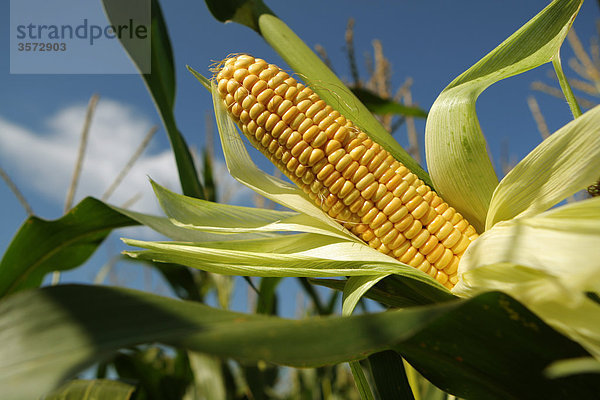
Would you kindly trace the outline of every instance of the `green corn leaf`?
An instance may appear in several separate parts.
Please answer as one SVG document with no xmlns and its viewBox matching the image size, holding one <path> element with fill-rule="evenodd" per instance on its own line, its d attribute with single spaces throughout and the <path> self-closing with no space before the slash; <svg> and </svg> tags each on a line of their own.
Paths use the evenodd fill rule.
<svg viewBox="0 0 600 400">
<path fill-rule="evenodd" d="M 125 244 L 148 249 L 148 251 L 127 251 L 128 255 L 146 260 L 175 263 L 219 274 L 270 277 L 321 277 L 377 275 L 396 274 L 425 283 L 438 290 L 447 290 L 434 279 L 409 266 L 403 264 L 367 246 L 326 236 L 305 233 L 261 239 L 219 242 L 194 243 L 180 242 L 147 242 L 129 239 L 124 239 Z"/>
<path fill-rule="evenodd" d="M 140 223 L 169 238 L 180 241 L 191 241 L 195 242 L 218 241 L 252 239 L 270 237 L 274 235 L 268 232 L 244 232 L 236 234 L 227 234 L 227 235 L 210 232 L 201 231 L 197 229 L 191 229 L 180 224 L 176 225 L 168 218 L 145 214 L 123 209 L 115 206 L 109 206 L 114 210 Z"/>
<path fill-rule="evenodd" d="M 0 262 L 0 297 L 25 289 L 37 287 L 41 284 L 45 275 L 53 271 L 60 271 L 72 269 L 80 265 L 88 259 L 113 229 L 126 226 L 137 225 L 135 221 L 120 213 L 98 200 L 88 197 L 83 200 L 62 217 L 56 220 L 48 221 L 34 216 L 27 219 L 12 240 Z"/>
<path fill-rule="evenodd" d="M 173 111 L 175 100 L 175 73 L 172 48 L 163 15 L 158 0 L 151 0 L 151 73 L 144 73 L 142 76 L 156 106 L 166 130 L 174 153 L 183 192 L 190 196 L 203 198 L 204 192 L 198 177 L 191 154 L 183 136 L 177 127 Z M 105 11 L 109 20 L 113 23 L 123 18 L 124 9 L 129 4 L 118 0 L 102 0 Z M 136 57 L 136 53 L 125 47 L 134 63 L 139 67 L 142 60 Z"/>
<path fill-rule="evenodd" d="M 470 295 L 487 290 L 501 290 L 514 296 L 543 318 L 552 326 L 580 343 L 596 356 L 600 356 L 600 305 L 585 293 L 600 293 L 600 247 L 600 197 L 569 204 L 534 216 L 514 219 L 498 223 L 474 242 L 462 258 L 459 269 L 463 277 L 452 291 L 459 295 Z"/>
<path fill-rule="evenodd" d="M 399 354 L 393 351 L 385 351 L 371 355 L 368 359 L 371 369 L 374 382 L 381 399 L 396 399 L 415 400 L 412 390 L 407 377 L 402 358 Z"/>
<path fill-rule="evenodd" d="M 188 352 L 188 357 L 194 377 L 192 385 L 183 400 L 194 400 L 202 398 L 218 400 L 227 400 L 226 396 L 225 379 L 223 371 L 223 362 L 215 357 L 193 352 Z"/>
<path fill-rule="evenodd" d="M 600 361 L 590 357 L 586 357 L 584 358 L 571 359 L 558 361 L 550 365 L 546 370 L 546 374 L 551 378 L 557 378 L 584 373 L 593 373 L 600 374 Z"/>
<path fill-rule="evenodd" d="M 304 81 L 309 86 L 326 102 L 357 125 L 426 183 L 431 185 L 431 181 L 427 173 L 393 138 L 353 93 L 301 39 L 260 0 L 205 0 L 208 7 L 216 18 L 222 22 L 232 21 L 245 25 L 258 32 L 266 41 Z"/>
<path fill-rule="evenodd" d="M 435 304 L 457 299 L 447 291 L 437 290 L 431 290 L 429 286 L 423 283 L 413 280 L 402 279 L 394 276 L 390 276 L 367 291 L 364 296 L 392 308 L 405 308 L 420 305 Z M 346 284 L 346 280 L 340 279 L 310 279 L 311 283 L 339 291 L 343 292 Z"/>
<path fill-rule="evenodd" d="M 351 277 L 347 280 L 343 291 L 344 295 L 343 298 L 342 315 L 351 315 L 362 296 L 381 280 L 388 275 L 381 275 L 379 276 L 361 276 Z"/>
<path fill-rule="evenodd" d="M 600 246 L 596 245 L 600 242 L 600 198 L 592 198 L 587 200 L 568 204 L 531 217 L 518 218 L 499 223 L 476 240 L 462 257 L 459 270 L 469 275 L 467 281 L 476 275 L 478 267 L 495 264 L 505 263 L 523 266 L 535 270 L 542 277 L 547 277 L 557 280 L 561 287 L 571 292 L 578 298 L 586 291 L 600 292 Z M 514 279 L 514 285 L 518 286 L 520 282 L 507 274 L 505 279 L 508 286 Z M 562 301 L 568 301 L 566 294 L 562 294 Z M 507 286 L 501 289 L 511 289 Z"/>
<path fill-rule="evenodd" d="M 495 190 L 491 201 L 486 220 L 486 230 L 498 222 L 516 217 L 532 216 L 551 207 L 580 190 L 584 189 L 597 180 L 600 169 L 600 105 L 563 127 L 546 139 L 532 151 L 508 173 Z"/>
<path fill-rule="evenodd" d="M 338 237 L 344 239 L 349 237 L 338 228 L 332 229 L 331 225 L 324 223 L 319 219 L 308 215 L 294 212 L 220 204 L 176 194 L 153 182 L 154 190 L 163 209 L 174 225 L 193 230 L 218 233 L 283 232 L 306 232 Z"/>
<path fill-rule="evenodd" d="M 88 366 L 122 348 L 145 343 L 163 343 L 217 356 L 252 362 L 263 361 L 298 367 L 320 366 L 358 360 L 380 351 L 396 349 L 421 373 L 438 386 L 457 396 L 465 398 L 508 399 L 527 398 L 532 392 L 544 399 L 575 398 L 593 398 L 600 390 L 600 381 L 595 377 L 580 375 L 550 381 L 544 375 L 543 370 L 554 361 L 589 356 L 581 347 L 559 335 L 516 301 L 501 293 L 487 293 L 468 300 L 456 301 L 439 305 L 349 317 L 321 317 L 294 321 L 260 315 L 247 315 L 126 289 L 77 285 L 64 285 L 22 292 L 0 302 L 0 384 L 5 398 L 37 398 Z"/>
<path fill-rule="evenodd" d="M 65 384 L 44 397 L 45 400 L 129 400 L 134 398 L 135 386 L 129 384 L 124 382 L 101 379 L 103 380 L 74 380 Z"/>
<path fill-rule="evenodd" d="M 475 105 L 477 98 L 487 87 L 501 80 L 521 73 L 551 61 L 558 51 L 581 5 L 582 0 L 555 0 L 536 16 L 491 52 L 452 82 L 439 96 L 431 108 L 426 126 L 426 149 L 427 163 L 436 191 L 471 222 L 478 231 L 482 232 L 489 204 L 498 181 L 487 152 L 486 143 L 477 118 Z"/>
</svg>

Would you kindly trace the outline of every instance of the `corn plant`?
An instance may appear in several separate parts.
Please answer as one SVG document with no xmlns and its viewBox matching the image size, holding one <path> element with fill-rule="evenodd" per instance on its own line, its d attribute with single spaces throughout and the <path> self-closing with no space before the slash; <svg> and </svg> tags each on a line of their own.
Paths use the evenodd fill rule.
<svg viewBox="0 0 600 400">
<path fill-rule="evenodd" d="M 560 201 L 595 182 L 600 164 L 600 107 L 590 109 L 548 137 L 499 181 L 493 169 L 475 110 L 476 99 L 489 85 L 552 61 L 572 110 L 578 110 L 561 68 L 559 49 L 581 5 L 581 0 L 556 0 L 445 88 L 430 109 L 425 130 L 428 173 L 393 140 L 374 116 L 282 21 L 260 1 L 206 1 L 215 18 L 243 23 L 261 35 L 304 80 L 302 84 L 273 65 L 248 55 L 237 55 L 217 66 L 213 80 L 189 69 L 211 93 L 224 156 L 231 175 L 257 193 L 284 206 L 286 210 L 234 206 L 205 200 L 199 179 L 189 171 L 189 154 L 172 118 L 172 101 L 161 99 L 161 84 L 173 81 L 170 48 L 158 2 L 153 3 L 153 50 L 158 52 L 151 76 L 144 77 L 167 126 L 179 163 L 184 196 L 151 182 L 166 217 L 145 216 L 89 199 L 64 218 L 61 224 L 79 220 L 83 206 L 95 211 L 103 220 L 80 221 L 85 231 L 105 233 L 116 226 L 144 224 L 174 240 L 157 242 L 123 239 L 136 249 L 125 253 L 139 260 L 165 263 L 164 268 L 185 266 L 214 274 L 269 278 L 298 277 L 343 293 L 342 315 L 288 320 L 261 313 L 245 314 L 127 289 L 86 285 L 63 285 L 34 289 L 57 262 L 43 257 L 51 251 L 31 253 L 31 260 L 18 260 L 17 253 L 27 245 L 27 239 L 59 228 L 38 223 L 24 226 L 0 264 L 0 294 L 7 295 L 0 303 L 0 384 L 7 398 L 36 398 L 67 382 L 61 393 L 89 388 L 130 398 L 132 387 L 108 380 L 88 382 L 67 381 L 78 372 L 127 348 L 155 342 L 188 352 L 199 365 L 230 358 L 266 370 L 265 364 L 321 368 L 348 363 L 360 398 L 449 398 L 453 396 L 469 399 L 594 398 L 600 390 L 600 338 L 599 277 L 600 201 L 597 197 L 565 205 Z M 290 182 L 269 175 L 258 168 L 246 150 L 240 131 L 289 177 Z M 377 300 L 387 311 L 352 315 L 362 297 Z M 198 385 L 190 392 L 201 398 L 233 398 L 218 388 Z M 51 243 L 72 258 L 62 268 L 78 265 L 66 235 Z M 174 365 L 153 349 L 134 358 Z M 191 386 L 189 376 L 173 374 Z M 215 373 L 213 383 L 226 378 Z"/>
</svg>

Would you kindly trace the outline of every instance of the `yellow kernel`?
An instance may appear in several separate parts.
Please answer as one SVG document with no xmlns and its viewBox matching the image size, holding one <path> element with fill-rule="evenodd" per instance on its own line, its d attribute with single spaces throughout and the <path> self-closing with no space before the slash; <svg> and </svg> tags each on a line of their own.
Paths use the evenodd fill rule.
<svg viewBox="0 0 600 400">
<path fill-rule="evenodd" d="M 430 222 L 427 226 L 427 229 L 431 232 L 429 233 L 434 233 L 438 231 L 446 221 L 445 220 L 441 215 L 437 215 L 434 220 Z"/>
<path fill-rule="evenodd" d="M 329 140 L 325 148 L 325 154 L 330 155 L 342 147 L 340 142 L 336 140 Z M 342 153 L 340 154 L 345 154 L 345 150 L 342 149 Z"/>
<path fill-rule="evenodd" d="M 301 111 L 304 115 L 309 108 L 313 104 L 311 100 L 307 99 L 300 101 L 296 104 L 296 106 L 299 111 Z"/>
<path fill-rule="evenodd" d="M 339 178 L 343 181 L 343 184 L 338 195 L 343 198 L 344 197 L 346 197 L 347 193 L 348 195 L 353 188 L 354 190 L 354 186 L 352 182 L 346 180 L 342 177 L 343 178 Z"/>
<path fill-rule="evenodd" d="M 227 92 L 229 93 L 233 93 L 241 86 L 239 82 L 230 79 L 227 83 Z"/>
<path fill-rule="evenodd" d="M 443 269 L 449 264 L 452 259 L 453 255 L 452 251 L 449 249 L 445 249 L 443 255 L 434 264 L 435 266 L 438 270 Z"/>
<path fill-rule="evenodd" d="M 251 120 L 251 119 L 247 111 L 244 109 L 240 114 L 239 118 L 241 122 L 245 125 L 247 125 Z M 243 109 L 243 106 L 242 107 Z"/>
<path fill-rule="evenodd" d="M 274 91 L 271 89 L 267 88 L 261 92 L 256 96 L 255 96 L 259 102 L 263 104 L 267 104 L 271 98 L 275 95 Z M 255 87 L 257 86 L 256 84 Z"/>
<path fill-rule="evenodd" d="M 452 223 L 452 221 L 451 221 L 454 216 L 456 212 L 454 208 L 452 207 L 450 207 L 442 213 L 442 216 Z"/>
<path fill-rule="evenodd" d="M 340 148 L 340 149 L 337 150 L 330 154 L 326 151 L 326 154 L 329 154 L 328 159 L 329 162 L 335 165 L 336 164 L 337 164 L 340 159 L 344 156 L 345 152 L 345 150 Z"/>
<path fill-rule="evenodd" d="M 348 129 L 344 126 L 340 126 L 335 132 L 332 138 L 342 143 L 344 143 L 347 139 L 349 135 Z"/>
<path fill-rule="evenodd" d="M 334 182 L 341 177 L 341 174 L 337 171 L 333 170 L 333 171 L 328 177 L 327 176 L 323 182 L 325 186 L 331 186 L 333 183 Z"/>
<path fill-rule="evenodd" d="M 292 131 L 286 143 L 286 147 L 289 149 L 293 148 L 302 138 L 300 134 L 298 132 L 294 131 Z"/>
<path fill-rule="evenodd" d="M 249 73 L 255 75 L 255 76 L 259 74 L 267 67 L 267 63 L 264 60 L 260 59 L 256 59 L 254 64 L 250 65 L 248 68 Z"/>
<path fill-rule="evenodd" d="M 252 86 L 251 93 L 255 98 L 268 88 L 266 82 L 262 80 L 259 80 Z"/>
<path fill-rule="evenodd" d="M 336 165 L 336 170 L 341 171 L 343 170 L 350 165 L 352 161 L 352 157 L 348 154 L 344 154 L 339 160 Z M 343 149 L 340 150 L 344 151 Z"/>
<path fill-rule="evenodd" d="M 283 101 L 283 97 L 276 95 L 272 97 L 271 98 L 267 104 L 267 110 L 268 110 L 273 113 L 276 113 L 279 107 Z"/>
<path fill-rule="evenodd" d="M 388 233 L 393 229 L 393 225 L 390 221 L 386 221 L 378 228 L 374 230 L 375 235 L 380 238 L 384 236 Z"/>
<path fill-rule="evenodd" d="M 418 220 L 414 220 L 410 227 L 407 230 L 403 231 L 404 236 L 409 240 L 417 236 L 417 234 L 421 232 L 422 228 L 422 223 Z"/>
<path fill-rule="evenodd" d="M 421 219 L 425 216 L 426 216 L 430 208 L 429 204 L 425 201 L 422 201 L 415 209 L 411 211 L 411 212 L 416 219 Z M 422 221 L 425 226 L 428 222 Z"/>
<path fill-rule="evenodd" d="M 343 199 L 343 203 L 348 206 L 350 206 L 359 199 L 360 195 L 360 191 L 356 190 L 358 189 L 353 188 L 351 192 Z"/>
<path fill-rule="evenodd" d="M 442 244 L 448 248 L 450 248 L 454 246 L 460 240 L 461 236 L 460 232 L 455 229 L 453 229 L 451 233 L 442 242 Z"/>
<path fill-rule="evenodd" d="M 359 164 L 355 161 L 351 161 L 351 163 L 347 166 L 346 166 L 342 172 L 342 174 L 346 179 L 350 180 L 350 179 L 355 173 L 359 167 Z"/>
<path fill-rule="evenodd" d="M 427 261 L 423 258 L 425 257 L 419 252 L 417 252 L 413 257 L 410 261 L 409 259 L 408 265 L 412 266 L 412 267 L 416 268 L 420 265 L 421 265 L 423 261 Z"/>
<path fill-rule="evenodd" d="M 375 208 L 372 208 L 362 216 L 361 221 L 366 224 L 370 224 L 378 214 L 379 211 Z"/>
<path fill-rule="evenodd" d="M 278 138 L 278 142 L 282 145 L 284 145 L 288 142 L 287 141 L 294 132 L 292 129 L 288 128 L 286 128 L 280 135 Z"/>
<path fill-rule="evenodd" d="M 417 193 L 414 187 L 410 186 L 402 196 L 401 198 L 403 203 L 405 204 L 407 203 L 416 196 L 417 196 Z"/>
<path fill-rule="evenodd" d="M 353 148 L 349 153 L 353 159 L 354 160 L 358 160 L 363 156 L 366 151 L 366 147 L 361 145 L 360 146 Z"/>
<path fill-rule="evenodd" d="M 459 258 L 455 256 L 454 256 L 448 265 L 444 268 L 444 272 L 448 275 L 450 276 L 456 273 L 458 269 L 459 263 Z"/>
<path fill-rule="evenodd" d="M 387 245 L 391 243 L 396 239 L 399 234 L 399 232 L 395 229 L 390 229 L 387 234 L 384 235 L 381 239 L 382 243 Z M 389 221 L 385 223 L 388 224 L 388 223 L 392 224 L 392 228 L 393 228 L 393 224 Z"/>
<path fill-rule="evenodd" d="M 466 236 L 461 235 L 461 236 L 458 242 L 453 246 L 451 248 L 454 254 L 462 254 L 462 252 L 464 252 L 471 242 Z"/>
<path fill-rule="evenodd" d="M 407 214 L 406 216 L 396 223 L 395 224 L 396 230 L 397 228 L 400 232 L 404 232 L 406 230 L 413 224 L 414 218 L 411 214 Z"/>
<path fill-rule="evenodd" d="M 358 212 L 357 213 L 358 216 L 361 217 L 363 216 L 372 209 L 373 209 L 374 204 L 371 201 L 365 200 L 362 206 Z"/>
<path fill-rule="evenodd" d="M 294 86 L 290 86 L 286 92 L 284 98 L 288 100 L 293 101 L 296 97 L 298 92 L 298 88 Z"/>
<path fill-rule="evenodd" d="M 432 251 L 428 254 L 427 253 L 426 259 L 432 264 L 439 260 L 442 255 L 443 255 L 446 248 L 440 243 L 438 243 Z"/>
<path fill-rule="evenodd" d="M 320 147 L 327 142 L 328 139 L 325 133 L 323 132 L 319 132 L 319 133 L 312 143 L 310 144 L 314 147 Z"/>
<path fill-rule="evenodd" d="M 388 218 L 391 222 L 396 223 L 400 221 L 408 215 L 408 211 L 406 207 L 401 206 L 395 212 L 388 217 Z M 384 209 L 384 213 L 386 212 Z M 401 200 L 400 203 L 401 205 Z"/>
<path fill-rule="evenodd" d="M 402 177 L 394 173 L 392 177 L 388 180 L 390 181 L 385 182 L 387 189 L 395 193 L 397 188 L 403 181 L 402 182 Z M 408 186 L 409 185 L 405 186 L 408 187 Z"/>
<path fill-rule="evenodd" d="M 389 203 L 394 197 L 392 193 L 388 192 L 384 193 L 386 194 L 376 203 L 378 209 L 383 210 Z"/>
<path fill-rule="evenodd" d="M 295 157 L 299 157 L 301 153 L 309 147 L 308 143 L 302 140 L 300 140 L 291 150 L 291 154 Z"/>
<path fill-rule="evenodd" d="M 430 234 L 427 240 L 423 246 L 419 248 L 421 253 L 424 255 L 428 255 L 436 247 L 439 242 L 436 236 Z M 425 230 L 424 230 L 424 232 L 429 232 Z"/>
<path fill-rule="evenodd" d="M 352 177 L 352 181 L 356 184 L 359 182 L 368 174 L 368 170 L 365 166 L 359 165 L 356 171 Z"/>
<path fill-rule="evenodd" d="M 402 256 L 412 247 L 410 242 L 409 241 L 405 241 L 400 244 L 400 246 L 393 250 L 393 256 L 399 259 Z"/>
<path fill-rule="evenodd" d="M 407 242 L 407 241 L 403 234 L 396 229 L 393 231 L 398 232 L 398 234 L 394 240 L 388 244 L 386 245 L 392 250 L 396 249 L 402 245 L 403 243 Z"/>
<path fill-rule="evenodd" d="M 289 161 L 287 162 L 286 167 L 288 170 L 289 171 L 294 171 L 297 167 L 299 164 L 298 160 L 296 158 L 292 157 L 291 157 Z"/>
<path fill-rule="evenodd" d="M 386 170 L 383 175 L 379 178 L 379 182 L 387 185 L 387 184 L 392 178 L 392 177 L 396 176 L 395 172 L 391 168 L 387 170 Z M 392 190 L 389 189 L 389 186 L 388 188 L 391 192 Z"/>
<path fill-rule="evenodd" d="M 380 185 L 376 182 L 372 182 L 367 188 L 362 191 L 361 192 L 362 197 L 368 200 L 375 195 L 379 186 Z"/>
<path fill-rule="evenodd" d="M 334 123 L 334 121 L 332 117 L 326 114 L 325 110 L 323 110 L 315 116 L 314 120 L 316 124 L 318 124 L 319 128 L 325 131 Z M 321 113 L 325 113 L 325 117 L 321 118 Z"/>
<path fill-rule="evenodd" d="M 367 166 L 370 161 L 375 157 L 375 152 L 371 149 L 367 149 L 365 153 L 363 155 L 360 160 L 360 164 L 366 166 Z"/>
<path fill-rule="evenodd" d="M 315 115 L 325 107 L 325 102 L 321 100 L 315 102 L 306 110 L 305 114 L 307 117 L 312 119 Z"/>
<path fill-rule="evenodd" d="M 373 171 L 374 176 L 378 179 L 389 169 L 389 162 L 386 161 L 388 160 L 384 160 L 376 169 L 377 170 Z"/>
<path fill-rule="evenodd" d="M 309 167 L 310 166 L 314 166 L 318 161 L 322 160 L 325 156 L 324 152 L 320 149 L 312 149 L 308 162 Z"/>
<path fill-rule="evenodd" d="M 297 130 L 299 133 L 303 134 L 310 128 L 315 125 L 314 124 L 313 121 L 309 118 L 307 118 L 303 120 L 298 127 Z"/>
<path fill-rule="evenodd" d="M 308 162 L 311 154 L 313 150 L 312 147 L 308 146 L 308 144 L 307 144 L 298 157 L 298 159 L 302 165 L 308 165 Z M 303 141 L 299 143 L 307 143 Z M 293 150 L 292 148 L 292 152 L 293 154 Z"/>
<path fill-rule="evenodd" d="M 271 135 L 275 138 L 279 138 L 286 129 L 287 128 L 285 122 L 281 121 L 277 122 L 271 131 Z"/>
<path fill-rule="evenodd" d="M 256 120 L 260 114 L 262 114 L 265 110 L 265 106 L 259 103 L 256 103 L 250 108 L 249 113 L 251 119 Z"/>
<path fill-rule="evenodd" d="M 387 221 L 387 217 L 383 214 L 384 213 L 378 212 L 376 216 L 373 220 L 369 225 L 372 229 L 376 229 L 378 227 L 386 221 Z"/>
<path fill-rule="evenodd" d="M 361 234 L 361 239 L 367 243 L 374 238 L 375 238 L 375 236 L 372 230 L 369 228 L 370 229 Z"/>
<path fill-rule="evenodd" d="M 426 260 L 425 260 L 416 268 L 423 272 L 427 273 L 429 270 L 431 266 L 429 262 Z"/>
<path fill-rule="evenodd" d="M 382 184 L 378 184 L 378 186 L 374 196 L 373 195 L 373 200 L 375 201 L 379 201 L 388 191 L 386 186 Z"/>
<path fill-rule="evenodd" d="M 410 187 L 410 186 L 407 182 L 403 181 L 393 190 L 393 193 L 394 195 L 403 199 L 404 196 Z"/>
<path fill-rule="evenodd" d="M 318 127 L 315 125 L 311 125 L 308 129 L 303 132 L 303 138 L 306 142 L 311 143 L 316 138 L 320 131 Z"/>
<path fill-rule="evenodd" d="M 331 174 L 334 170 L 334 166 L 331 164 L 325 164 L 320 171 L 317 172 L 317 179 L 321 180 L 322 181 Z"/>
<path fill-rule="evenodd" d="M 399 261 L 404 263 L 407 264 L 418 252 L 418 250 L 411 245 L 404 253 L 399 259 Z"/>
<path fill-rule="evenodd" d="M 439 283 L 444 284 L 448 281 L 448 275 L 443 271 L 438 271 L 435 277 L 435 278 Z"/>
<path fill-rule="evenodd" d="M 405 203 L 405 205 L 410 212 L 411 210 L 411 212 L 416 209 L 418 205 L 419 205 L 424 202 L 423 201 L 422 197 L 418 195 L 412 198 L 412 199 Z"/>
<path fill-rule="evenodd" d="M 425 229 L 422 229 L 418 235 L 411 240 L 412 244 L 415 248 L 419 249 L 425 245 L 427 241 L 430 237 L 430 233 Z"/>
<path fill-rule="evenodd" d="M 267 119 L 267 120 L 265 123 L 265 129 L 268 131 L 272 131 L 275 126 L 280 120 L 279 116 L 276 114 L 272 113 Z"/>
<path fill-rule="evenodd" d="M 454 227 L 450 223 L 446 221 L 444 224 L 435 234 L 438 238 L 440 241 L 445 239 L 454 231 Z"/>
</svg>

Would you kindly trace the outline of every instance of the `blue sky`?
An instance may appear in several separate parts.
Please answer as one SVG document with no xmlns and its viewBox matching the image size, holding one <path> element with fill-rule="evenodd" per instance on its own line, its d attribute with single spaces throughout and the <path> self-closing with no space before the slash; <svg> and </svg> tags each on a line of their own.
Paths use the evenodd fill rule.
<svg viewBox="0 0 600 400">
<path fill-rule="evenodd" d="M 5 19 L 0 28 L 0 50 L 5 56 L 0 59 L 0 164 L 18 185 L 38 215 L 51 219 L 61 216 L 87 102 L 93 93 L 101 95 L 98 109 L 90 131 L 90 144 L 76 201 L 87 195 L 100 197 L 149 128 L 160 121 L 141 78 L 135 75 L 10 75 L 9 70 L 9 1 L 3 1 L 0 10 Z M 366 78 L 365 53 L 372 53 L 372 39 L 380 39 L 393 68 L 392 86 L 397 89 L 408 76 L 413 79 L 412 100 L 427 110 L 442 89 L 454 78 L 481 58 L 548 4 L 546 0 L 465 1 L 427 0 L 414 1 L 312 0 L 289 2 L 265 1 L 312 48 L 318 43 L 326 48 L 338 75 L 348 81 L 350 74 L 344 50 L 344 32 L 349 17 L 355 18 L 355 49 L 362 76 Z M 222 24 L 213 19 L 203 1 L 161 1 L 174 51 L 177 77 L 176 120 L 191 147 L 198 149 L 203 147 L 206 115 L 211 112 L 211 100 L 207 92 L 186 70 L 186 63 L 208 76 L 209 64 L 231 53 L 246 52 L 283 66 L 280 57 L 249 29 L 235 24 Z M 570 112 L 565 101 L 531 91 L 530 84 L 535 80 L 553 81 L 547 76 L 549 65 L 496 84 L 481 95 L 477 107 L 480 121 L 494 159 L 498 160 L 503 143 L 507 143 L 511 156 L 518 160 L 541 141 L 526 102 L 527 95 L 535 94 L 552 132 L 571 120 Z M 111 199 L 118 205 L 137 193 L 144 194 L 135 207 L 146 212 L 158 213 L 146 176 L 179 192 L 179 186 L 164 129 L 160 128 L 150 146 L 127 180 Z M 7 186 L 0 182 L 0 252 L 4 250 L 27 215 Z M 136 235 L 131 232 L 118 232 L 98 252 L 85 268 L 65 274 L 65 281 L 90 281 L 104 262 L 122 249 L 117 234 Z M 600 16 L 598 2 L 587 0 L 573 26 L 585 44 L 597 33 L 595 23 Z M 219 173 L 223 186 L 235 191 L 237 187 L 221 167 Z M 141 280 L 144 274 L 126 269 L 123 280 Z M 241 202 L 252 194 L 242 190 L 233 201 Z M 563 53 L 564 64 L 573 55 L 566 44 Z M 404 145 L 405 128 L 395 134 Z M 417 128 L 422 139 L 425 124 L 419 121 Z"/>
</svg>

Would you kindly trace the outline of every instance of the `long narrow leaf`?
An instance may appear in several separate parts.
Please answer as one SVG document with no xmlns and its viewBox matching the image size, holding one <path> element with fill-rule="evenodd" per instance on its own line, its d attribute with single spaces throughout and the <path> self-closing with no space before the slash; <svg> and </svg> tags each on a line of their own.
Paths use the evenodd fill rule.
<svg viewBox="0 0 600 400">
<path fill-rule="evenodd" d="M 258 315 L 246 315 L 130 290 L 104 287 L 65 285 L 23 292 L 5 299 L 0 305 L 0 384 L 5 398 L 37 398 L 91 364 L 121 348 L 144 343 L 159 342 L 213 355 L 255 362 L 259 360 L 298 367 L 321 366 L 361 359 L 379 351 L 396 348 L 423 374 L 435 384 L 458 396 L 466 398 L 527 398 L 532 392 L 544 399 L 570 398 L 593 398 L 600 390 L 600 381 L 594 377 L 581 375 L 555 380 L 545 379 L 543 369 L 554 361 L 587 356 L 581 347 L 559 335 L 514 300 L 500 293 L 488 293 L 469 300 L 383 313 L 346 317 L 323 317 L 296 321 Z"/>
<path fill-rule="evenodd" d="M 151 73 L 143 73 L 142 76 L 157 108 L 166 130 L 173 149 L 183 192 L 190 196 L 203 198 L 204 194 L 191 154 L 183 136 L 177 127 L 173 112 L 175 100 L 175 74 L 172 49 L 167 29 L 160 5 L 158 0 L 151 0 Z M 126 11 L 127 4 L 119 0 L 101 0 L 108 18 L 112 22 L 123 18 L 124 7 Z M 133 61 L 139 67 L 143 61 L 137 57 L 141 56 L 125 47 Z"/>
<path fill-rule="evenodd" d="M 75 268 L 87 260 L 113 229 L 128 226 L 137 225 L 136 221 L 114 210 L 109 206 L 98 200 L 88 197 L 83 200 L 60 219 L 49 221 L 34 217 L 28 218 L 19 230 L 8 247 L 0 263 L 0 297 L 22 290 L 39 286 L 47 273 Z"/>
<path fill-rule="evenodd" d="M 199 199 L 184 196 L 171 192 L 157 184 L 153 182 L 153 186 L 162 208 L 171 219 L 173 224 L 190 229 L 219 233 L 280 232 L 304 232 L 315 233 L 347 239 L 349 235 L 343 234 L 337 226 L 333 230 L 331 225 L 311 216 L 294 212 L 219 204 Z"/>
<path fill-rule="evenodd" d="M 486 229 L 490 229 L 497 222 L 516 217 L 532 216 L 553 206 L 574 193 L 585 188 L 597 180 L 600 169 L 600 105 L 563 127 L 546 139 L 513 168 L 500 183 L 493 194 L 486 220 Z"/>
<path fill-rule="evenodd" d="M 478 97 L 487 87 L 501 80 L 521 73 L 551 61 L 562 43 L 581 5 L 582 0 L 555 0 L 535 17 L 472 67 L 453 81 L 440 95 L 434 103 L 430 111 L 426 127 L 426 146 L 427 164 L 436 189 L 441 196 L 465 216 L 479 231 L 483 230 L 486 215 L 491 198 L 498 181 L 487 152 L 486 142 L 477 119 L 475 103 Z"/>
</svg>

